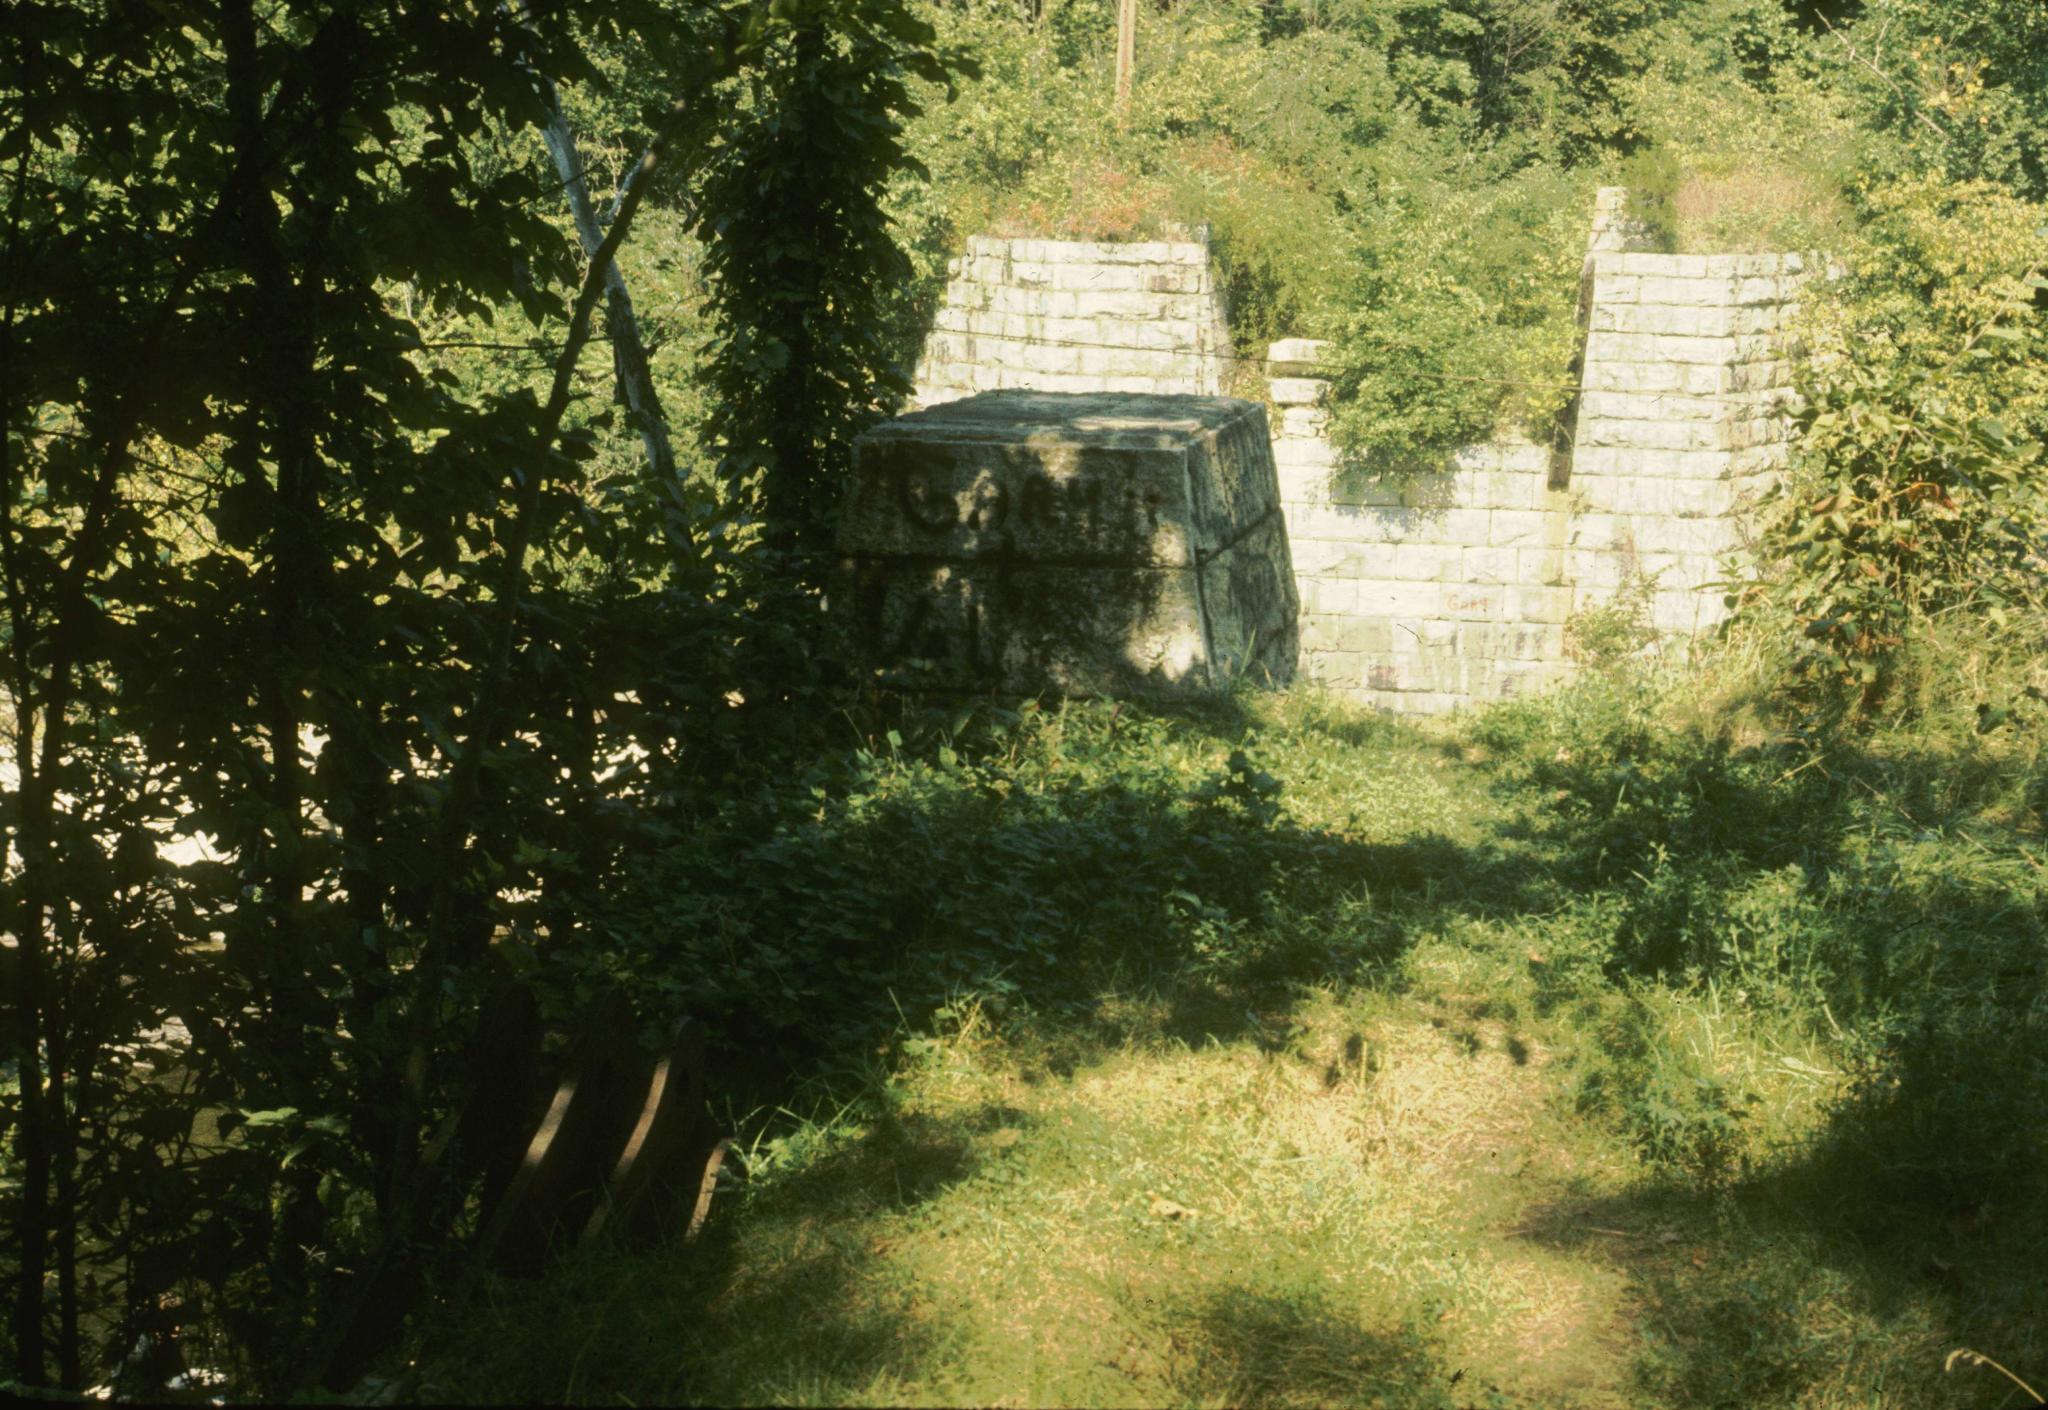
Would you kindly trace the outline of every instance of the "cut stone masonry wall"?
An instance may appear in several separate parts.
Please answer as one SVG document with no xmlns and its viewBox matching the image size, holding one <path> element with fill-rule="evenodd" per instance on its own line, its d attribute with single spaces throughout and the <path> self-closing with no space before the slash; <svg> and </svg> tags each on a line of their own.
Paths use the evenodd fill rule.
<svg viewBox="0 0 2048 1410">
<path fill-rule="evenodd" d="M 1325 435 L 1324 381 L 1311 376 L 1323 345 L 1288 339 L 1269 351 L 1269 394 L 1275 405 L 1275 461 L 1303 607 L 1300 674 L 1381 708 L 1419 714 L 1524 694 L 1570 673 L 1565 627 L 1571 616 L 1610 601 L 1625 584 L 1643 583 L 1651 625 L 1669 635 L 1697 635 L 1722 621 L 1728 558 L 1745 542 L 1744 509 L 1785 456 L 1789 442 L 1790 370 L 1779 337 L 1796 304 L 1803 263 L 1797 255 L 1690 256 L 1602 250 L 1588 256 L 1584 308 L 1587 336 L 1568 452 L 1514 440 L 1471 447 L 1456 454 L 1445 471 L 1396 489 L 1344 468 Z"/>
<path fill-rule="evenodd" d="M 1230 353 L 1223 303 L 1215 284 L 1206 245 L 1195 241 L 1106 243 L 972 237 L 965 255 L 952 261 L 945 296 L 915 372 L 915 400 L 927 407 L 987 390 L 1018 389 L 1061 392 L 1220 395 L 1229 379 Z"/>
<path fill-rule="evenodd" d="M 1664 634 L 1697 634 L 1721 622 L 1728 557 L 1746 541 L 1746 506 L 1785 458 L 1790 438 L 1791 374 L 1783 339 L 1806 270 L 1800 255 L 1671 255 L 1631 251 L 1619 197 L 1603 191 L 1582 283 L 1583 352 L 1564 450 L 1517 440 L 1468 447 L 1441 471 L 1393 489 L 1344 464 L 1326 436 L 1324 345 L 1293 338 L 1271 346 L 1267 366 L 1275 468 L 1301 604 L 1299 674 L 1366 703 L 1401 712 L 1434 712 L 1533 692 L 1571 672 L 1566 623 L 1632 584 L 1647 584 L 1649 619 Z M 979 238 L 959 261 L 917 375 L 918 400 L 926 405 L 996 388 L 1215 395 L 1229 376 L 1224 312 L 1201 243 L 1113 245 Z"/>
</svg>

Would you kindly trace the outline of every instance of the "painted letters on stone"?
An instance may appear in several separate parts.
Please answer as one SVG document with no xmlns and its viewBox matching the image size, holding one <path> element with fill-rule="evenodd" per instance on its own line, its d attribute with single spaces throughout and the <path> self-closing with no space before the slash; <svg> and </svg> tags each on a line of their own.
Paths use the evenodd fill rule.
<svg viewBox="0 0 2048 1410">
<path fill-rule="evenodd" d="M 1262 407 L 1219 398 L 1002 392 L 973 397 L 900 418 L 863 437 L 839 529 L 844 572 L 833 605 L 843 643 L 894 686 L 1088 694 L 1175 694 L 1215 690 L 1246 673 L 1281 682 L 1293 671 L 1296 602 Z"/>
</svg>

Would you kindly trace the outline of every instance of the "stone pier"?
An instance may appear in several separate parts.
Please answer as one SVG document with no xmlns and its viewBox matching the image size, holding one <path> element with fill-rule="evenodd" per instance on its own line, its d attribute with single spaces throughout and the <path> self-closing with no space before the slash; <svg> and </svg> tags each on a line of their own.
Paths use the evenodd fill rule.
<svg viewBox="0 0 2048 1410">
<path fill-rule="evenodd" d="M 1789 453 L 1793 394 L 1786 338 L 1808 268 L 1800 255 L 1671 255 L 1628 248 L 1646 234 L 1626 217 L 1623 192 L 1604 190 L 1597 205 L 1581 287 L 1577 390 L 1554 445 L 1508 439 L 1458 450 L 1438 472 L 1393 487 L 1341 459 L 1326 437 L 1324 344 L 1288 338 L 1267 350 L 1271 456 L 1300 613 L 1299 674 L 1366 703 L 1400 712 L 1437 712 L 1539 690 L 1573 671 L 1573 621 L 1628 592 L 1652 629 L 1674 639 L 1702 634 L 1726 618 L 1726 582 L 1748 540 L 1748 507 Z M 1224 310 L 1200 243 L 1101 244 L 976 238 L 959 261 L 917 373 L 918 399 L 929 406 L 996 388 L 1212 395 L 1230 374 Z M 975 549 L 947 548 L 952 657 L 939 676 L 1094 683 L 1195 680 L 1238 671 L 1242 652 L 1193 653 L 1192 608 L 1105 609 L 1070 576 L 1035 591 L 1076 618 L 1124 611 L 1120 624 L 1100 620 L 1082 636 L 1133 632 L 1149 645 L 1114 668 L 1060 646 L 1036 666 L 1012 628 L 998 669 L 967 601 L 989 602 L 991 562 L 982 534 Z M 1188 573 L 1195 561 L 1124 547 L 1126 571 Z M 903 568 L 866 568 L 869 594 L 902 593 Z M 1211 411 L 1174 412 L 1162 402 L 1143 415 L 1207 426 Z M 876 519 L 848 547 L 868 554 L 887 540 Z M 1056 477 L 1076 442 L 1046 464 L 1000 473 Z M 1074 426 L 1030 430 L 1066 445 Z M 908 619 L 899 605 L 883 611 L 900 637 Z M 952 520 L 958 537 L 974 506 L 961 500 Z M 977 485 L 1002 478 L 985 458 Z M 1013 604 L 1000 614 L 1010 624 L 1026 619 Z"/>
<path fill-rule="evenodd" d="M 830 604 L 848 653 L 893 688 L 1146 696 L 1200 695 L 1224 690 L 1241 677 L 1284 684 L 1295 665 L 1297 601 L 1263 406 L 1224 398 L 1007 391 L 981 394 L 897 418 L 862 437 L 838 535 L 843 567 Z"/>
</svg>

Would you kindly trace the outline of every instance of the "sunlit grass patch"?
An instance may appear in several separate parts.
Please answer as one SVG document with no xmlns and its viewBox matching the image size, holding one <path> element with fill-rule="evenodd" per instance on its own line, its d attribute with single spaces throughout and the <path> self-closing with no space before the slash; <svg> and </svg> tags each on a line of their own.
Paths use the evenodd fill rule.
<svg viewBox="0 0 2048 1410">
<path fill-rule="evenodd" d="M 914 953 L 953 958 L 985 942 L 996 964 L 940 982 L 909 962 L 865 998 L 890 1015 L 747 1122 L 750 1180 L 721 1207 L 702 1250 L 589 1255 L 433 1337 L 447 1366 L 509 1344 L 473 1396 L 798 1404 L 1579 1406 L 1938 1406 L 1974 1404 L 1940 1365 L 1949 1338 L 2032 1366 L 2048 1293 L 2014 1272 L 2048 1244 L 2024 1151 L 2041 1068 L 2022 1038 L 2039 1019 L 2040 868 L 1982 815 L 2012 787 L 1936 769 L 1911 749 L 1803 766 L 1794 748 L 1659 702 L 1683 675 L 1590 680 L 1571 695 L 1417 729 L 1297 692 L 1183 717 L 1080 704 L 960 730 L 956 773 L 902 755 L 845 814 L 946 862 Z M 850 964 L 867 935 L 835 914 L 823 953 Z M 891 861 L 875 892 L 928 886 L 920 867 Z M 1028 862 L 1037 892 L 1025 898 L 989 854 Z"/>
</svg>

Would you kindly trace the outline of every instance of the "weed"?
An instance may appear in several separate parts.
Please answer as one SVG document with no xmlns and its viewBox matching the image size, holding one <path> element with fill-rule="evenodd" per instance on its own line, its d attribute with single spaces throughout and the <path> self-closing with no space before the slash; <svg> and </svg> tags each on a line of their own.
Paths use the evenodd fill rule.
<svg viewBox="0 0 2048 1410">
<path fill-rule="evenodd" d="M 2048 1241 L 2030 1128 L 2048 1091 L 2043 862 L 2020 822 L 2034 747 L 2025 728 L 1806 740 L 1703 715 L 1701 698 L 1746 698 L 1737 656 L 1714 676 L 1660 662 L 1454 724 L 1394 724 L 1304 690 L 1185 715 L 1097 704 L 900 718 L 865 745 L 702 829 L 652 871 L 615 958 L 651 1005 L 693 1004 L 798 1073 L 747 1126 L 753 1176 L 691 1258 L 599 1251 L 428 1334 L 435 1392 L 494 1398 L 628 1397 L 729 1403 L 1372 1404 L 1394 1407 L 1970 1404 L 1940 1360 L 1956 1344 L 1998 1345 L 2021 1370 L 2047 1357 L 2048 1294 L 2021 1275 Z M 745 965 L 677 970 L 713 939 Z M 709 877 L 742 877 L 714 907 Z"/>
</svg>

